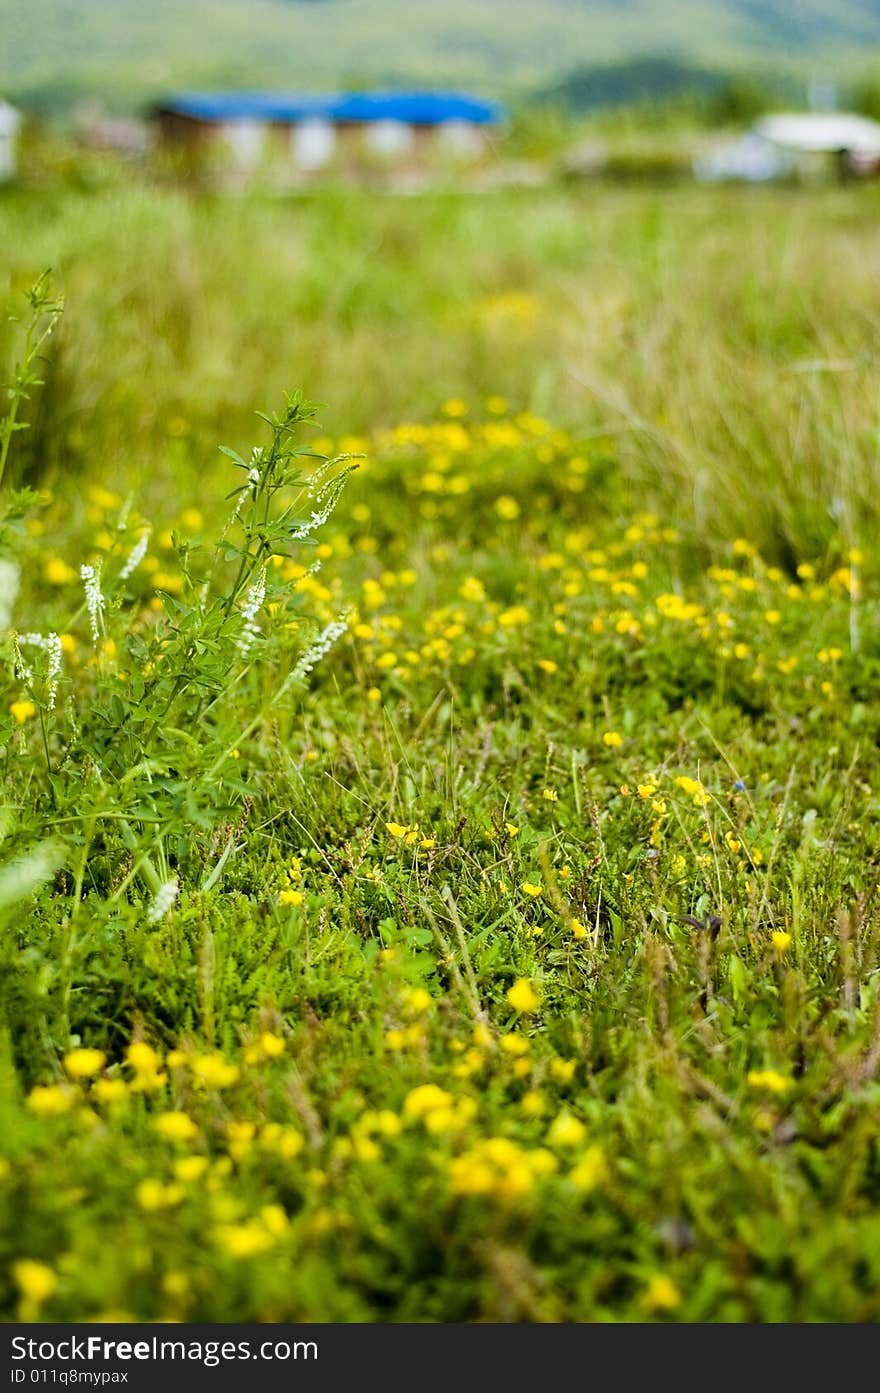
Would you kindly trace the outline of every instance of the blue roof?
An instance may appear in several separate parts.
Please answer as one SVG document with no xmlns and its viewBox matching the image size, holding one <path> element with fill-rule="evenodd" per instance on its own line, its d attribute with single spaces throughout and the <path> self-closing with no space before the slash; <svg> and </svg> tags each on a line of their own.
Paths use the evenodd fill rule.
<svg viewBox="0 0 880 1393">
<path fill-rule="evenodd" d="M 483 125 L 497 123 L 505 113 L 500 105 L 457 93 L 425 91 L 417 92 L 396 92 L 392 91 L 333 94 L 302 94 L 259 92 L 178 93 L 161 102 L 159 109 L 205 121 L 253 120 L 284 123 L 292 123 L 311 118 L 322 118 L 333 121 L 372 122 L 382 120 L 395 120 L 414 125 L 431 125 L 454 120 Z"/>
<path fill-rule="evenodd" d="M 333 110 L 332 119 L 343 121 L 357 121 L 396 120 L 414 125 L 431 125 L 455 119 L 475 124 L 486 124 L 498 122 L 504 113 L 499 105 L 457 93 L 424 91 L 420 92 L 367 92 L 350 94 L 343 97 Z"/>
</svg>

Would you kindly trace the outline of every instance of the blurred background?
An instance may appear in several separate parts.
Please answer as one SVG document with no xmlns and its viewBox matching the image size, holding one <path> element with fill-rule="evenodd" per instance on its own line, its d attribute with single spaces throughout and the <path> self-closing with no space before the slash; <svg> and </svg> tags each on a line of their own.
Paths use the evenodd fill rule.
<svg viewBox="0 0 880 1393">
<path fill-rule="evenodd" d="M 449 398 L 475 409 L 492 397 L 613 440 L 619 470 L 649 506 L 681 506 L 694 533 L 705 537 L 758 527 L 772 550 L 823 546 L 842 524 L 854 536 L 875 518 L 874 464 L 879 429 L 874 388 L 880 284 L 876 223 L 880 199 L 880 4 L 869 0 L 675 0 L 527 0 L 512 6 L 497 0 L 200 0 L 187 4 L 127 0 L 7 0 L 0 8 L 0 297 L 9 307 L 44 267 L 53 266 L 69 307 L 19 459 L 25 476 L 58 487 L 95 467 L 156 497 L 197 495 L 214 444 L 247 440 L 254 412 L 295 384 L 326 405 L 336 435 L 354 437 L 432 415 Z M 11 355 L 14 330 L 6 326 L 0 356 Z"/>
<path fill-rule="evenodd" d="M 871 0 L 674 0 L 528 0 L 512 6 L 501 0 L 444 0 L 442 6 L 421 0 L 193 0 L 187 4 L 158 0 L 146 7 L 135 0 L 30 0 L 27 5 L 4 2 L 2 78 L 8 94 L 44 112 L 68 113 L 78 102 L 100 100 L 116 111 L 134 112 L 170 89 L 182 87 L 332 89 L 338 86 L 490 86 L 494 94 L 532 105 L 554 101 L 583 109 L 612 106 L 653 98 L 697 105 L 729 82 L 802 95 L 804 78 L 844 82 L 853 96 L 872 83 L 866 64 L 877 41 L 880 8 Z"/>
</svg>

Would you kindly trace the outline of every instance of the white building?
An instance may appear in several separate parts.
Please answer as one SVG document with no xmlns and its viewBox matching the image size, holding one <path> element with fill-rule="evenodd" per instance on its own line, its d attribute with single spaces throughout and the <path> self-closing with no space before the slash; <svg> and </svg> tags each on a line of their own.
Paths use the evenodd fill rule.
<svg viewBox="0 0 880 1393">
<path fill-rule="evenodd" d="M 21 114 L 10 104 L 0 98 L 0 181 L 7 181 L 17 173 L 17 151 L 18 135 L 22 122 Z"/>
<path fill-rule="evenodd" d="M 832 112 L 783 113 L 768 115 L 760 119 L 753 128 L 754 134 L 778 149 L 798 154 L 853 154 L 869 156 L 880 156 L 880 124 L 862 115 L 830 111 Z"/>
<path fill-rule="evenodd" d="M 870 173 L 880 167 L 880 124 L 859 114 L 830 112 L 778 113 L 762 117 L 747 134 L 735 140 L 725 142 L 700 156 L 695 162 L 694 171 L 697 178 L 710 182 L 730 181 L 763 182 L 795 173 L 806 176 L 826 174 L 831 161 L 842 173 Z"/>
</svg>

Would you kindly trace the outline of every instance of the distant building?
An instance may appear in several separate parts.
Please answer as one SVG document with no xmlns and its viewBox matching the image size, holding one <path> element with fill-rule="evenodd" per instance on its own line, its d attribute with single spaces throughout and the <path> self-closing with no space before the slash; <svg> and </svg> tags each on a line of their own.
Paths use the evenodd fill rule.
<svg viewBox="0 0 880 1393">
<path fill-rule="evenodd" d="M 113 152 L 124 157 L 139 158 L 146 154 L 149 146 L 148 129 L 144 121 L 109 114 L 98 101 L 79 104 L 74 112 L 74 128 L 79 139 L 90 148 Z"/>
<path fill-rule="evenodd" d="M 0 98 L 0 181 L 6 181 L 14 177 L 17 171 L 17 147 L 18 135 L 22 122 L 22 115 L 11 105 Z"/>
<path fill-rule="evenodd" d="M 851 154 L 880 157 L 880 124 L 865 116 L 834 111 L 830 112 L 786 113 L 765 116 L 755 124 L 754 133 L 771 145 L 794 154 L 847 155 Z"/>
<path fill-rule="evenodd" d="M 859 115 L 830 111 L 801 113 L 780 113 L 766 116 L 758 120 L 750 132 L 735 141 L 729 141 L 702 155 L 695 162 L 695 174 L 700 179 L 716 182 L 726 180 L 765 181 L 791 174 L 814 175 L 833 169 L 842 174 L 862 175 L 877 172 L 880 167 L 880 123 Z"/>
<path fill-rule="evenodd" d="M 699 155 L 694 162 L 694 173 L 699 180 L 705 182 L 747 182 L 751 183 L 768 182 L 784 176 L 792 171 L 795 163 L 790 156 L 776 148 L 760 136 L 752 132 L 732 141 L 726 141 Z"/>
<path fill-rule="evenodd" d="M 367 155 L 384 162 L 403 163 L 420 158 L 429 148 L 463 158 L 477 157 L 485 150 L 487 134 L 502 120 L 503 110 L 496 104 L 458 93 L 426 92 L 370 92 L 327 95 L 303 95 L 271 93 L 189 93 L 170 97 L 154 109 L 160 147 L 188 151 L 224 151 L 231 164 L 241 172 L 256 168 L 264 159 L 282 157 L 301 174 L 323 169 L 339 158 Z"/>
</svg>

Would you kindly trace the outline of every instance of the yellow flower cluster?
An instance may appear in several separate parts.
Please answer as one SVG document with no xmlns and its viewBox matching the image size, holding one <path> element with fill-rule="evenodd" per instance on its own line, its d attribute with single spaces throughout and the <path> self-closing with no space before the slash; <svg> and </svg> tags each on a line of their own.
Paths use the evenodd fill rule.
<svg viewBox="0 0 880 1393">
<path fill-rule="evenodd" d="M 413 1089 L 406 1097 L 403 1110 L 406 1119 L 420 1121 L 427 1131 L 434 1134 L 460 1131 L 472 1120 L 478 1108 L 474 1099 L 466 1095 L 454 1095 L 433 1084 L 426 1084 Z"/>
<path fill-rule="evenodd" d="M 300 858 L 293 856 L 285 870 L 286 883 L 279 893 L 278 899 L 280 904 L 295 907 L 302 905 L 304 898 L 302 887 L 303 877 L 301 862 Z"/>
<path fill-rule="evenodd" d="M 287 1235 L 290 1225 L 286 1211 L 280 1205 L 272 1204 L 262 1207 L 258 1217 L 235 1223 L 218 1224 L 215 1229 L 214 1236 L 219 1248 L 228 1256 L 237 1260 L 250 1259 L 266 1253 Z"/>
<path fill-rule="evenodd" d="M 788 1091 L 792 1085 L 792 1079 L 774 1070 L 765 1070 L 759 1071 L 753 1070 L 748 1073 L 747 1080 L 749 1086 L 758 1089 L 762 1089 L 775 1094 L 782 1094 Z"/>
<path fill-rule="evenodd" d="M 167 1074 L 162 1071 L 162 1061 L 157 1052 L 147 1042 L 137 1041 L 128 1046 L 126 1053 L 126 1059 L 133 1072 L 134 1077 L 131 1085 L 132 1091 L 149 1092 L 160 1090 L 167 1082 Z"/>
<path fill-rule="evenodd" d="M 540 1004 L 540 998 L 527 978 L 518 978 L 507 992 L 507 1000 L 514 1009 L 521 1013 L 530 1013 L 536 1011 Z"/>
<path fill-rule="evenodd" d="M 551 1174 L 557 1169 L 558 1163 L 553 1153 L 545 1148 L 525 1148 L 506 1137 L 490 1137 L 449 1160 L 450 1187 L 454 1195 L 485 1196 L 505 1200 L 515 1199 L 528 1193 L 538 1180 Z"/>
<path fill-rule="evenodd" d="M 56 1291 L 58 1280 L 54 1271 L 46 1265 L 32 1259 L 24 1258 L 14 1262 L 11 1267 L 11 1272 L 25 1307 L 37 1309 L 50 1299 Z"/>
<path fill-rule="evenodd" d="M 710 796 L 700 780 L 685 776 L 679 776 L 674 781 L 676 786 L 691 798 L 694 805 L 698 807 L 705 807 L 710 801 Z"/>
</svg>

